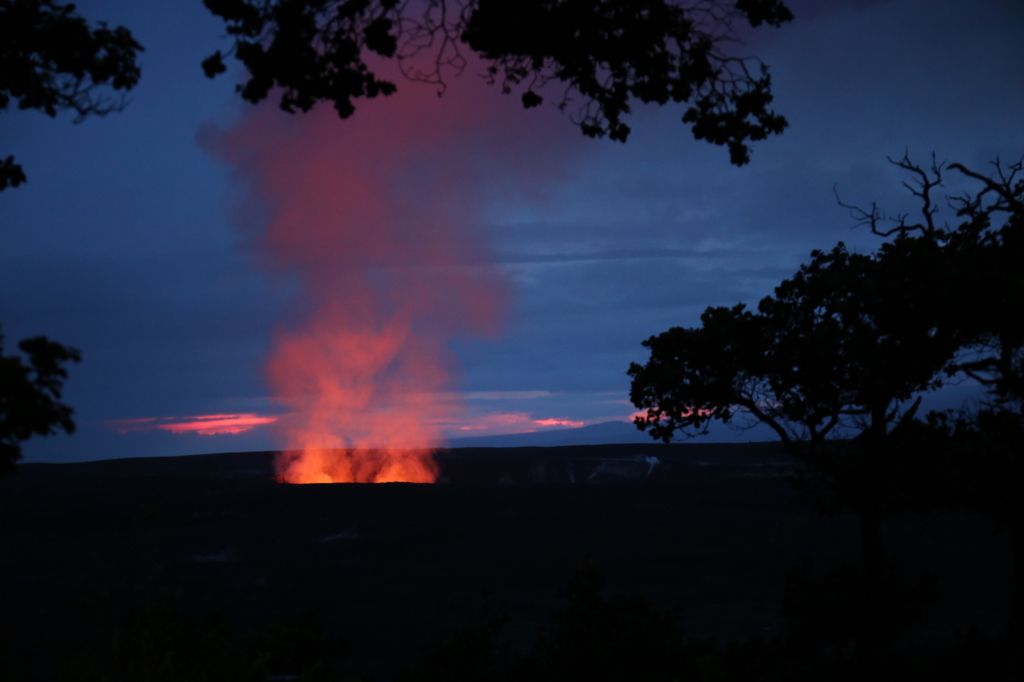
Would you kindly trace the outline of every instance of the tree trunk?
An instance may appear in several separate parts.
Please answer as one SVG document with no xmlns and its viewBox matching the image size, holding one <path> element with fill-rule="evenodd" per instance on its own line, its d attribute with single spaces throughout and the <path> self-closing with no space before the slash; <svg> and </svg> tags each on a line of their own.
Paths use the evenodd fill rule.
<svg viewBox="0 0 1024 682">
<path fill-rule="evenodd" d="M 881 620 L 884 616 L 883 590 L 886 570 L 886 554 L 882 523 L 882 515 L 874 504 L 868 504 L 858 513 L 861 535 L 861 546 L 863 567 L 864 593 L 863 607 L 860 613 L 860 621 L 855 625 L 858 634 L 857 653 L 859 674 L 862 681 L 875 679 L 880 655 L 884 646 L 883 627 Z"/>
<path fill-rule="evenodd" d="M 1006 649 L 1012 669 L 1018 673 L 1024 673 L 1024 519 L 1018 513 L 1011 522 L 1011 536 L 1014 566 L 1014 592 L 1006 635 Z"/>
<path fill-rule="evenodd" d="M 886 463 L 887 425 L 885 406 L 877 406 L 872 411 L 871 422 L 859 454 L 861 460 L 857 510 L 860 528 L 864 587 L 863 606 L 856 628 L 858 635 L 857 650 L 859 677 L 864 681 L 877 679 L 879 660 L 885 643 L 883 622 L 884 614 L 883 591 L 885 580 L 887 556 L 883 532 L 884 467 Z"/>
</svg>

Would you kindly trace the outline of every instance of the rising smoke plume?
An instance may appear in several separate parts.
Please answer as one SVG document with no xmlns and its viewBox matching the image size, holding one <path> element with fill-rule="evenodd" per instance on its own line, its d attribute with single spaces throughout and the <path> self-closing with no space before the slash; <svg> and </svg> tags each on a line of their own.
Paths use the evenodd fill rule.
<svg viewBox="0 0 1024 682">
<path fill-rule="evenodd" d="M 461 335 L 496 335 L 510 294 L 506 278 L 494 262 L 482 227 L 486 196 L 508 190 L 529 197 L 563 168 L 572 129 L 561 117 L 522 111 L 515 102 L 467 73 L 439 99 L 431 88 L 403 82 L 396 96 L 363 102 L 353 117 L 342 122 L 328 105 L 306 114 L 287 115 L 269 106 L 252 107 L 228 130 L 206 129 L 200 138 L 207 149 L 230 166 L 241 193 L 236 220 L 265 265 L 276 273 L 298 279 L 301 290 L 291 316 L 279 327 L 265 372 L 269 389 L 287 413 L 277 421 L 283 450 L 276 463 L 280 480 L 296 483 L 341 482 L 433 481 L 437 471 L 430 452 L 443 444 L 441 423 L 452 420 L 460 406 L 447 397 L 458 390 L 459 367 L 448 344 Z"/>
</svg>

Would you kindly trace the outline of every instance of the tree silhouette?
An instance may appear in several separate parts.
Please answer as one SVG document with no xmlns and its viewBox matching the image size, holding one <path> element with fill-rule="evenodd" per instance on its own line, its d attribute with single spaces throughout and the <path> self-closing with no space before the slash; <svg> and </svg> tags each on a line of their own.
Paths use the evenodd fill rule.
<svg viewBox="0 0 1024 682">
<path fill-rule="evenodd" d="M 973 300 L 961 300 L 959 310 L 964 318 L 963 325 L 969 353 L 955 367 L 988 389 L 993 405 L 1021 412 L 1024 401 L 1024 325 L 1020 313 L 1024 308 L 1024 273 L 1020 266 L 1024 259 L 1024 176 L 1024 162 L 1017 162 L 1005 170 L 997 160 L 995 178 L 986 177 L 957 164 L 949 166 L 982 183 L 983 189 L 976 194 L 957 197 L 952 201 L 958 215 L 966 219 L 950 240 L 963 264 L 961 268 L 974 281 L 960 290 L 961 295 L 973 292 L 979 295 Z M 1005 221 L 998 225 L 993 225 L 1004 213 Z"/>
<path fill-rule="evenodd" d="M 997 160 L 992 177 L 977 173 L 960 164 L 919 166 L 906 157 L 891 162 L 912 175 L 905 185 L 920 203 L 919 212 L 888 217 L 873 204 L 868 210 L 844 204 L 860 222 L 887 241 L 871 255 L 850 254 L 841 244 L 830 252 L 813 252 L 812 261 L 763 300 L 755 313 L 742 306 L 707 309 L 697 329 L 676 328 L 645 341 L 652 353 L 647 365 L 631 364 L 633 403 L 648 412 L 636 420 L 639 427 L 666 441 L 676 434 L 704 434 L 712 421 L 731 422 L 739 416 L 771 426 L 789 453 L 807 466 L 796 482 L 814 492 L 825 511 L 854 510 L 860 521 L 865 584 L 859 642 L 868 652 L 880 645 L 870 623 L 880 621 L 886 564 L 881 522 L 887 515 L 961 503 L 1008 527 L 1015 544 L 1017 591 L 1009 628 L 1012 638 L 1024 644 L 1024 508 L 1019 493 L 1024 481 L 1024 323 L 1018 311 L 1024 310 L 1024 201 L 1021 162 L 1004 168 Z M 963 377 L 975 380 L 989 392 L 983 409 L 959 418 L 933 413 L 924 422 L 916 416 L 922 393 Z M 946 198 L 960 222 L 954 227 L 937 223 L 938 189 L 946 167 L 981 185 L 980 191 Z"/>
<path fill-rule="evenodd" d="M 5 109 L 14 101 L 19 109 L 37 109 L 54 118 L 61 111 L 74 110 L 76 124 L 93 115 L 102 116 L 125 107 L 124 93 L 136 85 L 141 74 L 135 57 L 143 48 L 122 25 L 111 29 L 103 22 L 93 29 L 75 10 L 75 6 L 47 0 L 0 0 L 0 111 Z M 79 352 L 40 336 L 22 341 L 18 347 L 29 357 L 27 366 L 18 356 L 0 356 L 0 476 L 9 474 L 21 456 L 20 443 L 34 435 L 50 435 L 61 429 L 70 434 L 74 429 L 71 408 L 59 402 L 66 373 L 63 364 L 80 359 Z M 0 191 L 26 182 L 25 172 L 12 155 L 0 159 Z M 104 92 L 109 87 L 116 95 Z"/>
<path fill-rule="evenodd" d="M 321 100 L 331 102 L 342 119 L 354 114 L 354 98 L 394 94 L 397 85 L 377 77 L 366 61 L 369 55 L 396 60 L 405 77 L 444 88 L 446 72 L 460 73 L 466 66 L 465 50 L 477 54 L 487 66 L 486 78 L 507 93 L 521 89 L 521 102 L 528 108 L 542 104 L 544 86 L 553 83 L 561 87 L 558 108 L 574 107 L 574 121 L 586 136 L 626 141 L 631 128 L 621 119 L 631 111 L 630 101 L 689 104 L 682 118 L 697 138 L 728 147 L 732 164 L 741 165 L 749 162 L 749 143 L 781 132 L 788 123 L 771 110 L 771 80 L 766 66 L 757 59 L 732 56 L 722 48 L 736 41 L 735 24 L 779 26 L 793 17 L 781 0 L 604 0 L 425 0 L 419 3 L 379 0 L 203 0 L 212 13 L 223 19 L 234 42 L 230 52 L 249 69 L 248 81 L 238 87 L 243 99 L 256 103 L 267 97 L 273 87 L 281 88 L 281 109 L 307 111 Z M 210 78 L 227 70 L 219 50 L 202 63 Z"/>
<path fill-rule="evenodd" d="M 878 625 L 886 606 L 881 599 L 892 568 L 883 537 L 883 519 L 914 508 L 919 500 L 907 494 L 906 480 L 922 463 L 916 450 L 903 447 L 902 432 L 912 424 L 923 393 L 941 385 L 959 344 L 958 336 L 936 323 L 940 302 L 921 304 L 943 275 L 936 265 L 938 249 L 935 241 L 902 236 L 871 255 L 851 254 L 842 243 L 829 252 L 813 252 L 811 261 L 750 311 L 743 306 L 706 309 L 699 328 L 674 328 L 643 343 L 652 351 L 647 365 L 631 364 L 631 401 L 647 413 L 635 420 L 640 428 L 667 442 L 677 432 L 687 435 L 705 434 L 712 421 L 751 420 L 769 425 L 779 437 L 786 451 L 806 466 L 795 482 L 814 493 L 822 512 L 854 511 L 859 521 L 864 586 L 860 622 L 854 625 L 862 665 L 869 667 L 883 644 Z"/>
<path fill-rule="evenodd" d="M 75 428 L 70 407 L 61 403 L 63 382 L 67 375 L 64 365 L 69 362 L 77 362 L 81 358 L 78 351 L 53 342 L 42 336 L 24 340 L 19 343 L 19 348 L 27 357 L 27 363 L 17 355 L 3 356 L 2 337 L 0 335 L 0 477 L 12 473 L 15 464 L 21 457 L 21 442 L 33 436 L 47 436 L 62 430 L 70 434 Z"/>
<path fill-rule="evenodd" d="M 917 437 L 926 439 L 935 464 L 930 469 L 943 471 L 923 484 L 937 504 L 956 503 L 991 519 L 1009 533 L 1013 545 L 1015 589 L 1007 630 L 1017 670 L 1024 671 L 1024 501 L 1020 493 L 1024 486 L 1024 323 L 1020 311 L 1024 310 L 1024 184 L 1022 160 L 1006 166 L 996 158 L 989 176 L 956 163 L 947 166 L 934 162 L 926 169 L 904 158 L 895 163 L 917 178 L 911 190 L 922 202 L 916 223 L 903 214 L 887 220 L 874 204 L 869 210 L 852 209 L 876 234 L 929 235 L 940 244 L 945 276 L 932 297 L 942 301 L 941 323 L 958 335 L 960 350 L 947 372 L 976 381 L 985 391 L 979 405 L 953 413 L 929 413 L 927 421 L 916 426 Z M 953 170 L 980 189 L 945 199 L 959 221 L 955 227 L 935 224 L 936 200 L 931 193 L 943 184 L 945 170 Z"/>
<path fill-rule="evenodd" d="M 19 109 L 37 109 L 52 117 L 65 110 L 74 110 L 76 124 L 91 115 L 102 116 L 121 109 L 126 105 L 123 93 L 135 86 L 140 76 L 135 54 L 143 49 L 134 39 L 129 30 L 121 26 L 111 29 L 102 21 L 97 28 L 91 28 L 85 19 L 75 13 L 73 4 L 63 5 L 52 0 L 0 0 L 0 110 L 6 109 L 13 100 Z M 0 190 L 26 182 L 26 177 L 21 166 L 9 156 L 0 160 Z M 104 92 L 108 87 L 121 94 L 113 96 Z"/>
<path fill-rule="evenodd" d="M 933 161 L 928 169 L 914 163 L 906 156 L 890 162 L 914 176 L 915 182 L 903 184 L 921 203 L 916 222 L 911 222 L 907 213 L 888 218 L 874 203 L 868 210 L 843 204 L 875 234 L 884 237 L 896 235 L 930 240 L 941 246 L 941 258 L 946 271 L 940 287 L 931 291 L 932 299 L 942 299 L 943 325 L 958 333 L 964 351 L 950 369 L 951 373 L 960 372 L 985 387 L 994 403 L 1017 405 L 1024 400 L 1024 326 L 1013 312 L 1024 309 L 1024 275 L 1018 267 L 1024 257 L 1024 160 L 1005 167 L 998 158 L 993 163 L 994 173 L 989 177 L 957 163 L 946 165 Z M 933 196 L 935 189 L 943 186 L 945 169 L 953 170 L 982 186 L 977 192 L 945 197 L 946 202 L 960 220 L 958 226 L 938 225 L 935 220 L 939 199 Z"/>
</svg>

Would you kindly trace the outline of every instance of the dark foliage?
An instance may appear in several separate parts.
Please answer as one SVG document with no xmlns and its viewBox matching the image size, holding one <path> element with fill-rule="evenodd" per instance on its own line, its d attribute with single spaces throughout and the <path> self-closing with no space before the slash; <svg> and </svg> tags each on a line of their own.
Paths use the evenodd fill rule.
<svg viewBox="0 0 1024 682">
<path fill-rule="evenodd" d="M 730 56 L 721 49 L 734 39 L 734 23 L 780 25 L 793 17 L 781 0 L 751 0 L 686 3 L 675 0 L 432 0 L 410 4 L 389 0 L 203 0 L 212 13 L 224 19 L 234 44 L 230 52 L 247 67 L 249 78 L 239 89 L 243 99 L 258 103 L 275 87 L 281 88 L 281 109 L 307 111 L 320 101 L 331 102 L 342 119 L 354 114 L 353 99 L 393 94 L 396 84 L 378 78 L 365 61 L 369 53 L 397 61 L 405 77 L 444 86 L 445 71 L 461 72 L 467 63 L 461 51 L 467 48 L 485 60 L 489 82 L 500 83 L 504 93 L 522 88 L 521 100 L 526 109 L 542 104 L 544 86 L 555 82 L 563 89 L 557 104 L 563 110 L 578 100 L 574 121 L 586 136 L 626 141 L 631 128 L 621 119 L 631 111 L 631 101 L 689 104 L 681 120 L 691 125 L 694 137 L 728 147 L 732 163 L 739 165 L 749 162 L 749 143 L 783 131 L 787 122 L 771 110 L 771 80 L 766 66 L 757 60 Z M 224 55 L 219 50 L 202 63 L 209 78 L 225 72 Z"/>
<path fill-rule="evenodd" d="M 0 0 L 0 112 L 14 102 L 20 110 L 36 109 L 52 117 L 65 110 L 75 111 L 75 122 L 121 110 L 126 104 L 124 93 L 136 86 L 141 73 L 135 57 L 143 48 L 125 27 L 110 28 L 102 21 L 95 28 L 75 12 L 75 5 L 46 0 Z M 79 360 L 79 352 L 38 336 L 18 344 L 29 360 L 28 366 L 17 356 L 0 356 L 0 476 L 10 474 L 21 455 L 20 443 L 32 436 L 46 436 L 61 430 L 73 432 L 72 409 L 59 402 L 66 373 L 63 364 Z M 11 155 L 0 159 L 0 191 L 27 181 L 24 171 Z M 108 89 L 120 94 L 110 96 Z"/>
<path fill-rule="evenodd" d="M 916 214 L 885 215 L 874 203 L 867 209 L 845 205 L 862 225 L 881 237 L 897 236 L 897 242 L 927 244 L 933 255 L 925 260 L 918 260 L 917 272 L 924 268 L 937 274 L 931 289 L 914 294 L 918 304 L 931 306 L 938 323 L 957 336 L 961 351 L 947 369 L 949 375 L 963 374 L 989 389 L 989 401 L 1019 410 L 1024 399 L 1024 321 L 1014 312 L 1024 309 L 1024 276 L 1019 265 L 1024 259 L 1024 160 L 1006 166 L 997 158 L 992 164 L 993 172 L 988 176 L 956 163 L 945 165 L 934 160 L 929 168 L 919 166 L 906 157 L 891 162 L 911 175 L 912 181 L 904 184 L 921 204 Z M 943 185 L 945 172 L 952 170 L 980 186 L 980 190 L 944 198 L 959 222 L 953 226 L 936 222 L 940 199 L 933 194 Z"/>
<path fill-rule="evenodd" d="M 0 190 L 6 189 L 8 186 L 15 187 L 26 181 L 26 177 L 20 164 L 14 163 L 14 156 L 9 156 L 4 159 L 0 159 Z"/>
<path fill-rule="evenodd" d="M 940 502 L 959 505 L 990 519 L 1004 532 L 1009 534 L 1013 548 L 1015 586 L 1007 630 L 1008 641 L 1015 646 L 1018 654 L 1017 668 L 1024 674 L 1024 496 L 1020 495 L 1024 487 L 1024 416 L 1019 406 L 1014 410 L 1004 402 L 998 405 L 964 410 L 957 414 L 950 412 L 928 414 L 928 423 L 920 428 L 929 433 L 932 443 L 931 455 L 936 464 L 947 475 L 926 480 L 927 490 Z"/>
<path fill-rule="evenodd" d="M 166 584 L 166 558 L 161 548 L 166 511 L 151 499 L 145 500 L 135 521 L 143 537 L 130 545 L 138 561 L 129 572 L 120 576 L 116 595 L 95 586 L 92 580 L 84 579 L 75 598 L 62 608 L 48 614 L 46 626 L 37 632 L 19 632 L 19 615 L 23 622 L 29 614 L 0 613 L 0 679 L 37 680 L 68 682 L 264 682 L 268 680 L 295 680 L 301 682 L 336 682 L 351 679 L 342 674 L 341 661 L 348 652 L 348 641 L 329 632 L 315 612 L 308 610 L 297 618 L 254 619 L 244 622 L 224 614 L 185 608 L 180 592 Z"/>
<path fill-rule="evenodd" d="M 682 633 L 676 623 L 680 614 L 678 609 L 660 610 L 638 595 L 619 594 L 608 598 L 603 595 L 606 580 L 588 560 L 576 569 L 562 592 L 567 607 L 556 612 L 536 643 L 531 661 L 536 673 L 535 679 L 571 682 L 610 682 L 630 678 L 665 682 L 686 678 Z"/>
<path fill-rule="evenodd" d="M 398 672 L 395 677 L 396 682 L 468 682 L 478 680 L 489 680 L 495 682 L 504 682 L 517 679 L 521 665 L 517 655 L 504 638 L 504 628 L 508 619 L 492 601 L 490 595 L 485 592 L 479 620 L 473 627 L 450 634 L 445 639 L 431 642 L 422 646 L 419 659 L 414 664 Z"/>
<path fill-rule="evenodd" d="M 858 649 L 874 660 L 883 643 L 890 601 L 882 523 L 891 514 L 940 508 L 980 496 L 964 487 L 968 480 L 976 491 L 1013 475 L 1014 468 L 1005 464 L 1024 453 L 1019 444 L 1009 448 L 981 442 L 1000 433 L 993 418 L 979 421 L 974 451 L 989 449 L 989 456 L 964 455 L 972 448 L 959 447 L 960 458 L 936 457 L 951 441 L 934 416 L 926 423 L 916 417 L 923 393 L 966 375 L 988 388 L 992 404 L 1020 415 L 1024 358 L 1024 325 L 1015 311 L 1024 308 L 1024 282 L 1020 275 L 1024 222 L 1020 162 L 987 178 L 956 164 L 949 166 L 981 184 L 981 191 L 947 200 L 962 221 L 957 227 L 936 224 L 934 190 L 941 185 L 942 163 L 925 170 L 905 158 L 894 162 L 917 180 L 906 185 L 921 204 L 918 223 L 901 214 L 890 220 L 877 209 L 847 208 L 876 234 L 889 239 L 873 254 L 850 254 L 841 243 L 830 252 L 813 252 L 812 261 L 783 283 L 752 312 L 743 307 L 707 309 L 697 329 L 672 329 L 643 343 L 652 351 L 647 365 L 631 365 L 633 404 L 648 411 L 636 424 L 666 442 L 678 432 L 691 436 L 706 432 L 710 421 L 732 422 L 739 416 L 771 426 L 789 453 L 807 466 L 794 482 L 814 494 L 823 512 L 855 511 L 861 526 L 864 585 L 858 610 L 847 613 L 858 635 Z M 1004 467 L 968 465 L 968 461 L 992 463 L 995 456 Z M 860 659 L 862 675 L 878 661 Z M 1024 523 L 1017 524 L 1024 544 Z"/>
<path fill-rule="evenodd" d="M 887 267 L 882 257 L 851 254 L 841 244 L 830 252 L 814 252 L 811 262 L 759 303 L 757 314 L 742 307 L 708 309 L 701 318 L 704 326 L 694 329 L 675 328 L 643 343 L 651 349 L 651 360 L 644 366 L 632 364 L 632 402 L 648 414 L 637 418 L 637 424 L 667 441 L 674 432 L 705 433 L 712 419 L 730 423 L 739 413 L 771 426 L 788 452 L 806 466 L 795 481 L 814 495 L 820 509 L 826 513 L 855 512 L 860 520 L 863 585 L 859 609 L 833 612 L 855 636 L 858 665 L 866 679 L 876 671 L 885 635 L 878 627 L 887 606 L 883 520 L 888 515 L 904 511 L 899 488 L 890 471 L 904 452 L 893 444 L 892 433 L 911 420 L 921 399 L 914 394 L 937 386 L 956 348 L 898 289 L 900 270 Z"/>
<path fill-rule="evenodd" d="M 979 405 L 969 406 L 956 415 L 931 413 L 912 429 L 934 456 L 932 465 L 918 483 L 917 493 L 931 496 L 934 504 L 959 504 L 988 517 L 1009 532 L 1014 546 L 1016 591 L 1008 627 L 1010 639 L 1021 654 L 1016 667 L 1024 673 L 1024 505 L 1019 501 L 1024 478 L 1024 318 L 1017 312 L 1024 309 L 1024 278 L 1020 265 L 1024 259 L 1024 161 L 1005 165 L 996 158 L 989 176 L 955 163 L 947 166 L 934 160 L 929 168 L 918 166 L 905 157 L 893 163 L 910 174 L 914 181 L 906 185 L 921 204 L 915 221 L 903 213 L 889 218 L 873 205 L 867 210 L 849 206 L 856 217 L 877 235 L 908 237 L 937 244 L 942 278 L 930 295 L 917 297 L 925 306 L 940 302 L 939 323 L 957 337 L 959 349 L 946 371 L 951 376 L 968 377 L 987 390 Z M 938 224 L 936 191 L 948 170 L 955 171 L 981 189 L 945 199 L 959 221 L 957 225 Z"/>
<path fill-rule="evenodd" d="M 66 363 L 80 361 L 80 352 L 39 336 L 21 341 L 18 346 L 27 358 L 27 362 L 17 355 L 3 356 L 2 337 L 0 335 L 0 476 L 10 474 L 21 455 L 20 443 L 34 436 L 52 435 L 61 430 L 71 434 L 75 427 L 72 417 L 72 409 L 60 402 L 64 381 L 67 377 Z"/>
<path fill-rule="evenodd" d="M 816 571 L 813 560 L 805 555 L 802 562 L 787 574 L 781 612 L 787 621 L 789 646 L 808 655 L 827 650 L 850 658 L 860 634 L 855 625 L 869 619 L 883 641 L 890 641 L 924 619 L 928 609 L 938 597 L 938 584 L 935 575 L 928 573 L 912 577 L 905 576 L 898 570 L 895 560 L 889 559 L 880 584 L 876 588 L 880 593 L 879 600 L 881 607 L 877 614 L 865 613 L 865 607 L 873 600 L 869 594 L 872 588 L 861 568 L 848 562 L 838 562 L 823 571 Z"/>
<path fill-rule="evenodd" d="M 421 660 L 398 676 L 399 682 L 416 682 L 488 680 L 521 680 L 577 682 L 611 682 L 626 679 L 664 681 L 693 679 L 687 669 L 684 637 L 677 625 L 679 609 L 660 610 L 638 595 L 604 596 L 605 578 L 588 559 L 574 571 L 561 593 L 565 600 L 565 607 L 555 612 L 542 629 L 532 649 L 526 653 L 514 651 L 502 637 L 505 617 L 497 614 L 491 604 L 486 606 L 480 623 L 475 627 L 426 648 Z"/>
<path fill-rule="evenodd" d="M 110 28 L 102 21 L 93 29 L 83 17 L 76 14 L 74 4 L 61 4 L 52 0 L 0 0 L 0 110 L 6 109 L 13 100 L 19 109 L 36 109 L 52 117 L 65 110 L 75 111 L 75 122 L 80 122 L 90 115 L 102 116 L 124 108 L 124 95 L 113 97 L 103 93 L 107 88 L 123 93 L 135 87 L 141 74 L 135 58 L 143 48 L 125 27 Z M 0 160 L 0 190 L 21 184 L 26 178 L 22 168 L 10 157 Z"/>
<path fill-rule="evenodd" d="M 660 610 L 636 595 L 603 596 L 604 579 L 588 561 L 575 570 L 563 592 L 567 606 L 551 615 L 532 650 L 514 651 L 502 634 L 506 621 L 488 601 L 479 624 L 423 648 L 420 659 L 395 677 L 397 682 L 435 682 L 571 680 L 669 680 L 703 682 L 852 682 L 862 678 L 856 664 L 849 612 L 863 609 L 864 585 L 862 571 L 848 564 L 837 565 L 819 578 L 809 560 L 789 574 L 782 607 L 790 625 L 787 636 L 771 638 L 752 637 L 728 643 L 685 637 L 678 625 L 679 609 Z M 871 678 L 875 682 L 903 682 L 907 680 L 956 681 L 979 675 L 998 680 L 1009 679 L 1005 643 L 973 629 L 940 646 L 914 646 L 891 649 L 880 656 Z M 885 586 L 889 609 L 871 624 L 890 635 L 904 630 L 920 619 L 936 594 L 935 581 L 927 575 L 907 580 L 890 565 Z"/>
<path fill-rule="evenodd" d="M 679 624 L 680 609 L 665 609 L 636 595 L 606 594 L 605 579 L 588 560 L 575 570 L 562 591 L 563 603 L 540 628 L 534 644 L 514 649 L 505 634 L 506 616 L 487 599 L 478 625 L 424 646 L 418 660 L 390 678 L 400 682 L 595 680 L 676 680 L 683 682 L 852 682 L 860 678 L 848 640 L 850 634 L 848 612 L 860 609 L 864 588 L 862 571 L 846 564 L 819 575 L 807 563 L 790 574 L 783 604 L 790 626 L 787 635 L 724 643 L 686 637 Z M 266 623 L 216 615 L 200 616 L 172 592 L 160 586 L 165 564 L 163 554 L 142 549 L 139 576 L 119 574 L 122 582 L 134 583 L 132 606 L 95 589 L 85 589 L 66 617 L 62 607 L 45 615 L 45 626 L 22 632 L 20 640 L 9 636 L 19 625 L 10 612 L 0 610 L 0 680 L 120 680 L 357 681 L 347 670 L 345 642 L 327 632 L 314 615 Z M 913 643 L 891 647 L 879 656 L 872 680 L 881 682 L 915 680 L 941 682 L 968 679 L 1009 680 L 1006 639 L 972 630 L 934 645 Z M 885 593 L 891 602 L 874 626 L 891 633 L 917 620 L 934 589 L 926 580 L 905 580 L 890 565 Z M 141 528 L 159 532 L 166 517 L 156 502 L 145 502 Z M 384 631 L 396 653 L 406 648 Z"/>
<path fill-rule="evenodd" d="M 893 404 L 911 402 L 917 392 L 937 387 L 958 341 L 950 332 L 937 326 L 935 304 L 922 307 L 919 301 L 941 281 L 942 273 L 928 267 L 928 245 L 904 238 L 873 255 L 850 253 L 842 243 L 828 252 L 814 251 L 812 260 L 760 302 L 756 313 L 741 304 L 731 308 L 708 308 L 702 316 L 700 329 L 674 328 L 643 343 L 652 350 L 648 365 L 631 364 L 629 372 L 633 379 L 631 398 L 636 406 L 649 410 L 636 424 L 656 438 L 667 441 L 677 432 L 693 435 L 703 434 L 714 419 L 730 424 L 740 410 L 771 426 L 784 443 L 792 445 L 801 440 L 817 443 L 838 435 L 851 436 L 865 431 L 860 422 L 884 411 L 882 425 L 900 422 L 891 411 Z"/>
<path fill-rule="evenodd" d="M 210 680 L 257 682 L 273 679 L 313 682 L 342 680 L 338 662 L 345 652 L 345 642 L 329 636 L 315 614 L 239 632 L 225 617 L 213 614 L 202 617 L 187 614 L 172 602 L 152 601 L 121 614 L 111 608 L 103 594 L 91 594 L 77 605 L 73 617 L 71 642 L 55 652 L 59 680 L 69 682 L 206 682 Z"/>
<path fill-rule="evenodd" d="M 960 341 L 953 332 L 937 325 L 938 305 L 923 296 L 942 279 L 943 273 L 925 266 L 933 260 L 928 243 L 902 238 L 875 255 L 852 254 L 841 244 L 829 252 L 813 252 L 811 261 L 760 302 L 756 313 L 743 306 L 706 309 L 699 328 L 674 328 L 643 343 L 652 351 L 647 365 L 631 364 L 632 402 L 647 413 L 636 420 L 639 427 L 668 442 L 677 432 L 692 436 L 705 433 L 712 421 L 749 423 L 751 419 L 771 426 L 789 453 L 807 466 L 799 481 L 818 496 L 823 511 L 872 508 L 881 513 L 903 509 L 908 503 L 878 470 L 881 460 L 890 472 L 910 470 L 917 462 L 898 462 L 915 451 L 895 446 L 895 434 L 913 421 L 922 392 L 940 386 Z"/>
</svg>

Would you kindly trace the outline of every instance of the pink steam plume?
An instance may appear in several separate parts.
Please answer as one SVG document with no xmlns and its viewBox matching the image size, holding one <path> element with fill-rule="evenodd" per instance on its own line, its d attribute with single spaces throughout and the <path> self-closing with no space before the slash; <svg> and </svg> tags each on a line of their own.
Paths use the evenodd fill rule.
<svg viewBox="0 0 1024 682">
<path fill-rule="evenodd" d="M 541 193 L 546 182 L 564 172 L 567 150 L 579 146 L 565 120 L 522 112 L 515 102 L 467 75 L 440 98 L 429 88 L 405 82 L 396 96 L 363 102 L 351 119 L 341 121 L 327 105 L 303 115 L 288 115 L 264 106 L 249 109 L 228 131 L 204 130 L 201 144 L 230 166 L 246 198 L 236 218 L 266 265 L 276 272 L 298 275 L 302 285 L 296 313 L 277 330 L 265 374 L 272 394 L 288 411 L 276 422 L 284 449 L 276 463 L 280 480 L 291 482 L 433 482 L 437 470 L 430 453 L 443 443 L 441 427 L 460 407 L 436 396 L 457 390 L 458 364 L 448 343 L 460 335 L 497 335 L 509 297 L 509 283 L 494 261 L 483 230 L 484 195 L 497 184 L 528 196 Z"/>
</svg>

